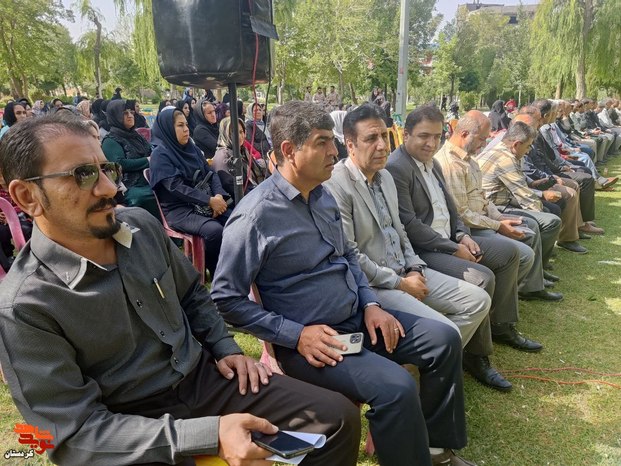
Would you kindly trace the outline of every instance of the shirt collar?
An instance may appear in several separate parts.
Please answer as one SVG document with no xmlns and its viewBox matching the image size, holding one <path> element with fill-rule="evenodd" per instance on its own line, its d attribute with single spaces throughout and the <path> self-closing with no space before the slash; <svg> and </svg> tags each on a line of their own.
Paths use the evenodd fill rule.
<svg viewBox="0 0 621 466">
<path fill-rule="evenodd" d="M 362 182 L 369 186 L 376 183 L 381 186 L 381 175 L 380 171 L 376 172 L 373 178 L 371 183 L 369 183 L 366 176 L 358 166 L 348 157 L 345 162 L 349 167 L 352 174 L 356 181 Z"/>
<path fill-rule="evenodd" d="M 431 173 L 433 170 L 434 165 L 433 164 L 433 160 L 431 160 L 425 163 L 422 162 L 413 157 L 412 158 L 412 159 L 416 164 L 421 171 Z"/>
<path fill-rule="evenodd" d="M 71 289 L 74 289 L 85 275 L 89 263 L 100 269 L 105 270 L 101 265 L 79 255 L 55 242 L 42 233 L 35 222 L 33 228 L 30 244 L 31 249 L 34 255 L 47 267 L 64 283 Z M 140 228 L 132 227 L 125 222 L 121 222 L 121 226 L 118 232 L 112 236 L 116 242 L 129 249 L 131 246 L 133 238 L 133 233 L 138 232 Z"/>
<path fill-rule="evenodd" d="M 276 186 L 289 201 L 291 201 L 297 197 L 301 195 L 300 191 L 296 188 L 287 180 L 280 173 L 277 168 L 272 174 L 270 178 Z M 311 190 L 309 194 L 309 198 L 314 195 L 320 195 L 323 189 L 321 184 Z"/>
<path fill-rule="evenodd" d="M 445 143 L 446 150 L 451 154 L 456 156 L 461 159 L 465 161 L 467 161 L 470 159 L 470 155 L 462 148 L 454 144 L 447 140 Z"/>
</svg>

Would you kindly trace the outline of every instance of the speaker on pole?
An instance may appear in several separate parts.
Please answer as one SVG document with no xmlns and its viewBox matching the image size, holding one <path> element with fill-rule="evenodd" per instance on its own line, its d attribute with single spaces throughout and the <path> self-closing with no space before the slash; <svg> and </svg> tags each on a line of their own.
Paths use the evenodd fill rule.
<svg viewBox="0 0 621 466">
<path fill-rule="evenodd" d="M 167 81 L 180 85 L 206 88 L 225 87 L 230 83 L 241 85 L 268 82 L 272 76 L 273 45 L 271 39 L 278 39 L 273 21 L 272 0 L 153 0 L 153 16 L 159 63 L 161 74 Z"/>
</svg>

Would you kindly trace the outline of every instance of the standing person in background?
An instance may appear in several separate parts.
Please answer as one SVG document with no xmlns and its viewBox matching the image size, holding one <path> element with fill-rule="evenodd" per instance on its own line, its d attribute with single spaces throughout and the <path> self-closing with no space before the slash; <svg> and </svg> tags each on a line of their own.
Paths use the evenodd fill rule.
<svg viewBox="0 0 621 466">
<path fill-rule="evenodd" d="M 325 99 L 325 95 L 323 89 L 320 87 L 318 87 L 316 93 L 313 95 L 312 102 L 318 105 L 323 109 L 325 108 L 325 103 L 326 105 Z"/>
<path fill-rule="evenodd" d="M 122 99 L 121 93 L 122 89 L 121 87 L 117 87 L 111 99 L 109 100 L 118 100 Z"/>
<path fill-rule="evenodd" d="M 308 86 L 306 89 L 304 96 L 304 101 L 308 102 L 312 102 L 312 91 L 311 86 Z"/>
</svg>

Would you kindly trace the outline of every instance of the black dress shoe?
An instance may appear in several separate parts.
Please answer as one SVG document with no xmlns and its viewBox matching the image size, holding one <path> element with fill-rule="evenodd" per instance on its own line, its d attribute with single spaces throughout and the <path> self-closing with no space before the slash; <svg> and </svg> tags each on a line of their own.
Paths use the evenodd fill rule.
<svg viewBox="0 0 621 466">
<path fill-rule="evenodd" d="M 470 373 L 473 377 L 484 385 L 499 391 L 507 392 L 512 389 L 512 384 L 503 377 L 495 368 L 491 367 L 491 366 L 488 356 L 479 356 L 467 353 L 464 353 L 463 358 L 463 366 L 466 371 Z"/>
<path fill-rule="evenodd" d="M 546 279 L 544 279 L 544 287 L 547 288 L 553 288 L 555 286 L 555 282 L 550 281 Z"/>
<path fill-rule="evenodd" d="M 530 352 L 538 352 L 543 349 L 543 345 L 536 341 L 528 339 L 521 335 L 513 326 L 509 330 L 501 334 L 492 334 L 492 338 L 494 342 L 510 346 L 521 351 Z"/>
<path fill-rule="evenodd" d="M 552 282 L 556 282 L 560 281 L 560 278 L 557 276 L 545 270 L 544 269 L 543 274 L 544 279 L 545 279 Z"/>
<path fill-rule="evenodd" d="M 548 263 L 549 264 L 544 265 L 543 267 L 544 271 L 550 271 L 554 270 L 554 266 L 553 265 Z"/>
<path fill-rule="evenodd" d="M 519 299 L 526 300 L 533 300 L 556 301 L 561 301 L 563 298 L 563 294 L 558 292 L 552 292 L 544 289 L 539 291 L 529 292 L 519 292 L 518 295 Z"/>
</svg>

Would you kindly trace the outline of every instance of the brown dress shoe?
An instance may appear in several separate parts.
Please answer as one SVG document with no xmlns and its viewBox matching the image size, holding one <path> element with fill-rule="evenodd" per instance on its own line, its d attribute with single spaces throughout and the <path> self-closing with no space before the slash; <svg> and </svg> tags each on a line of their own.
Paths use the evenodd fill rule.
<svg viewBox="0 0 621 466">
<path fill-rule="evenodd" d="M 456 455 L 452 449 L 446 449 L 443 453 L 436 455 L 431 456 L 433 466 L 476 466 L 476 464 Z"/>
<path fill-rule="evenodd" d="M 603 229 L 598 227 L 591 223 L 585 223 L 584 225 L 578 228 L 579 231 L 584 233 L 596 235 L 601 235 L 605 234 Z"/>
</svg>

